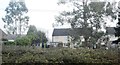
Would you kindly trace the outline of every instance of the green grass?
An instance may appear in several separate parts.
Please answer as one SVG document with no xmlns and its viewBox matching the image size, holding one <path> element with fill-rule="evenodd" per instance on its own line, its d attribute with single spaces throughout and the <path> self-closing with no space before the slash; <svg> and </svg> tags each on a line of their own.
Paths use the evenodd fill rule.
<svg viewBox="0 0 120 65">
<path fill-rule="evenodd" d="M 97 49 L 93 49 L 79 48 L 75 49 L 67 48 L 52 48 L 44 49 L 40 48 L 26 47 L 24 47 L 20 46 L 22 47 L 13 46 L 15 47 L 11 46 L 4 46 L 3 49 L 2 53 L 3 55 L 2 54 L 3 59 L 3 63 L 30 63 L 28 62 L 32 63 L 30 62 L 37 63 L 118 63 L 119 58 L 118 54 L 119 55 L 118 51 L 116 50 L 109 50 Z"/>
</svg>

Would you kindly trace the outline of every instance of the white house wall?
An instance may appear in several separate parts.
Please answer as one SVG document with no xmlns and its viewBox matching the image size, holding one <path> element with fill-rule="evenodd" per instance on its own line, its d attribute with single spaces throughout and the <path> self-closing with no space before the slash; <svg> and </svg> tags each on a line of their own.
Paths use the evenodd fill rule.
<svg viewBox="0 0 120 65">
<path fill-rule="evenodd" d="M 68 43 L 68 36 L 53 36 L 53 42 L 57 42 Z"/>
</svg>

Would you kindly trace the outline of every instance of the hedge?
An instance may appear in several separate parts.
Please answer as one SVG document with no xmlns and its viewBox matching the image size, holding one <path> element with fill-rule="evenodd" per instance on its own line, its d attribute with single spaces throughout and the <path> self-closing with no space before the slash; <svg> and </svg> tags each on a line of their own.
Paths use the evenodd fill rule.
<svg viewBox="0 0 120 65">
<path fill-rule="evenodd" d="M 24 47 L 23 49 L 18 47 L 14 49 L 14 48 L 7 47 L 3 47 L 5 48 L 2 53 L 3 55 L 3 63 L 118 63 L 118 60 L 120 60 L 118 51 L 116 50 L 112 51 L 114 50 L 107 50 L 95 49 L 97 50 L 92 49 L 80 48 L 76 49 L 66 48 L 49 48 L 45 49 L 39 48 L 27 48 L 26 46 L 26 50 Z"/>
</svg>

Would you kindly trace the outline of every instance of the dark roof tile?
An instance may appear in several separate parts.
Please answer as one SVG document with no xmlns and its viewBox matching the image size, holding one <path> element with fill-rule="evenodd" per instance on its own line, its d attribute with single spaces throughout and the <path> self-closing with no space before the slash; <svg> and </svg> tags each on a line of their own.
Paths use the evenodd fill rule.
<svg viewBox="0 0 120 65">
<path fill-rule="evenodd" d="M 64 29 L 54 29 L 53 32 L 52 36 L 66 36 L 71 35 L 73 36 L 84 35 L 92 33 L 89 31 L 89 32 L 87 31 L 91 28 L 86 29 L 82 28 L 76 28 L 74 29 L 68 28 Z M 86 32 L 87 32 L 87 33 L 86 34 Z"/>
<path fill-rule="evenodd" d="M 54 29 L 52 36 L 68 36 L 69 34 L 70 29 L 69 28 L 67 29 Z"/>
</svg>

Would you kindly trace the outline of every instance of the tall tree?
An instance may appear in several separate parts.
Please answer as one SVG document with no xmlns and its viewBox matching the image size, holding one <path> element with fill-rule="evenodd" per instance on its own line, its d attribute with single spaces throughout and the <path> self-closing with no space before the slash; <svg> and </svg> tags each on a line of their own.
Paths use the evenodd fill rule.
<svg viewBox="0 0 120 65">
<path fill-rule="evenodd" d="M 44 32 L 40 31 L 37 31 L 37 36 L 41 39 L 39 40 L 43 43 L 46 43 L 48 40 Z"/>
<path fill-rule="evenodd" d="M 67 5 L 67 4 L 71 6 L 73 10 L 71 11 L 64 11 L 61 13 L 60 14 L 60 15 L 56 17 L 56 21 L 61 23 L 64 24 L 65 22 L 70 23 L 72 28 L 73 28 L 73 30 L 76 28 L 84 28 L 85 32 L 92 32 L 89 34 L 84 34 L 85 43 L 87 44 L 87 40 L 90 39 L 88 38 L 95 34 L 94 32 L 98 33 L 97 32 L 102 28 L 102 25 L 100 24 L 105 24 L 104 17 L 108 16 L 112 16 L 110 17 L 112 18 L 116 18 L 115 14 L 117 13 L 113 10 L 115 8 L 112 6 L 115 6 L 115 3 L 103 2 L 92 2 L 89 0 L 79 0 L 81 1 L 77 0 L 60 0 L 58 4 L 62 4 Z M 92 28 L 90 29 L 87 28 Z M 114 19 L 110 19 L 112 20 Z M 95 31 L 94 29 L 95 27 Z"/>
<path fill-rule="evenodd" d="M 116 33 L 115 31 L 115 36 L 118 37 L 119 37 L 118 39 L 120 42 L 120 2 L 118 4 L 118 20 L 117 27 L 115 29 Z"/>
<path fill-rule="evenodd" d="M 29 35 L 33 33 L 34 34 L 38 33 L 37 32 L 37 28 L 33 25 L 30 25 L 28 30 L 27 35 Z"/>
<path fill-rule="evenodd" d="M 41 42 L 46 43 L 48 40 L 44 32 L 37 30 L 37 29 L 34 25 L 30 25 L 28 30 L 27 35 L 30 36 L 31 40 L 35 40 L 39 39 L 40 43 L 43 43 Z"/>
<path fill-rule="evenodd" d="M 6 28 L 6 30 L 8 33 L 9 34 L 20 34 L 20 36 L 23 32 L 24 33 L 28 26 L 29 17 L 24 14 L 28 12 L 28 10 L 26 6 L 24 1 L 17 0 L 19 1 L 15 0 L 11 0 L 8 7 L 5 9 L 6 13 L 5 17 L 1 19 L 5 22 L 4 28 Z"/>
</svg>

